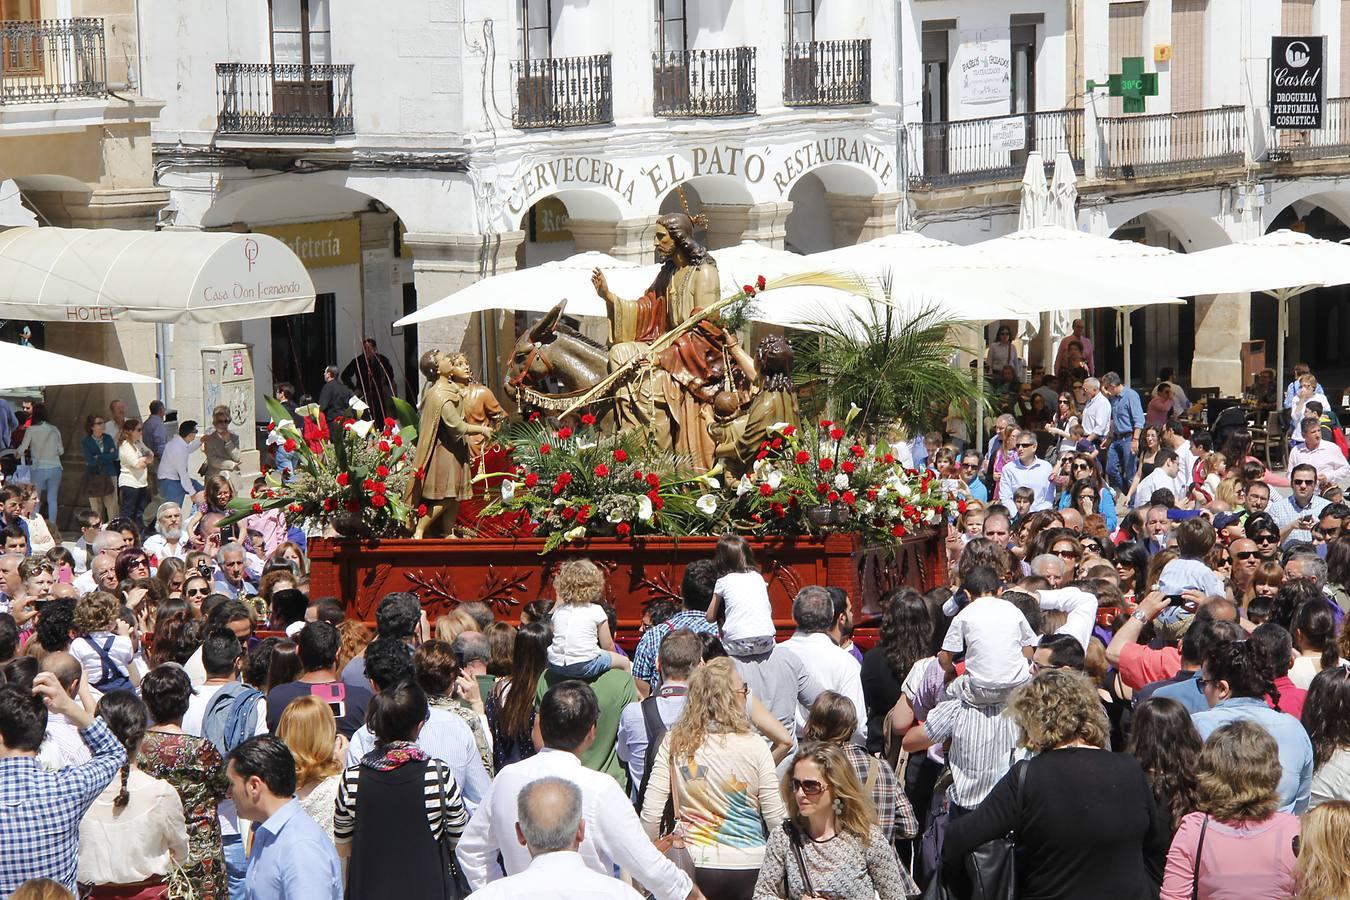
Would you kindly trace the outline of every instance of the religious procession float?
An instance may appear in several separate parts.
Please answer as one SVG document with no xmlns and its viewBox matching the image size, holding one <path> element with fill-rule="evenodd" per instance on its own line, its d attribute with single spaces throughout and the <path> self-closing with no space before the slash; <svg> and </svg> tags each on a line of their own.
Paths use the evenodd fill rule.
<svg viewBox="0 0 1350 900">
<path fill-rule="evenodd" d="M 349 420 L 327 421 L 316 405 L 291 411 L 272 401 L 272 440 L 299 459 L 293 479 L 269 472 L 267 486 L 235 502 L 235 517 L 276 509 L 318 536 L 310 542 L 311 594 L 343 597 L 354 615 L 370 621 L 381 597 L 394 590 L 415 592 L 432 617 L 464 601 L 484 601 L 509 620 L 528 602 L 552 598 L 551 581 L 559 563 L 583 554 L 605 568 L 622 638 L 636 636 L 647 602 L 678 599 L 685 565 L 711 556 L 718 536 L 734 531 L 751 542 L 768 583 L 780 631 L 791 631 L 791 598 L 805 584 L 837 585 L 848 592 L 860 625 L 876 614 L 883 593 L 904 583 L 925 590 L 946 580 L 944 525 L 959 506 L 934 473 L 907 468 L 875 416 L 864 412 L 876 390 L 850 385 L 843 371 L 825 371 L 815 359 L 816 403 L 804 419 L 800 376 L 794 380 L 794 343 L 777 333 L 764 336 L 751 353 L 738 342 L 734 322 L 747 303 L 770 302 L 776 289 L 813 284 L 850 292 L 850 280 L 821 273 L 754 282 L 722 297 L 716 263 L 693 238 L 696 218 L 674 213 L 657 221 L 655 245 L 665 262 L 651 287 L 636 301 L 616 297 L 598 269 L 591 280 L 608 309 L 610 342 L 604 347 L 563 322 L 564 300 L 521 336 L 509 363 L 505 390 L 522 413 L 511 422 L 488 387 L 473 382 L 463 354 L 429 351 L 419 362 L 427 383 L 418 409 L 394 397 L 386 404 L 396 415 L 376 422 L 358 400 Z M 915 356 L 914 346 L 870 347 L 875 369 L 860 373 L 867 384 L 886 380 L 887 355 Z M 953 348 L 928 348 L 938 369 L 951 376 L 947 389 L 966 390 L 945 359 Z M 806 344 L 817 354 L 825 340 L 813 334 Z M 946 330 L 930 322 L 929 335 L 945 338 Z"/>
</svg>

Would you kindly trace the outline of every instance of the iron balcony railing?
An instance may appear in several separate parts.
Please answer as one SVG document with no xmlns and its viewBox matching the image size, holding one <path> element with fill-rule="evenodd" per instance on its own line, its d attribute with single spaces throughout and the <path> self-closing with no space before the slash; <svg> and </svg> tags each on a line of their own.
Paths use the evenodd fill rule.
<svg viewBox="0 0 1350 900">
<path fill-rule="evenodd" d="M 1272 161 L 1317 159 L 1328 157 L 1342 157 L 1350 155 L 1350 98 L 1334 98 L 1327 101 L 1322 130 L 1277 130 L 1275 147 L 1270 154 Z"/>
<path fill-rule="evenodd" d="M 654 114 L 666 117 L 709 117 L 747 115 L 756 113 L 756 54 L 753 46 L 705 50 L 663 51 L 653 54 L 654 76 Z"/>
<path fill-rule="evenodd" d="M 519 60 L 511 64 L 516 87 L 513 110 L 513 124 L 518 128 L 553 128 L 605 124 L 613 122 L 612 102 L 613 91 L 610 53 L 589 56 Z"/>
<path fill-rule="evenodd" d="M 107 95 L 104 21 L 100 17 L 46 20 L 0 20 L 0 104 L 47 102 L 78 98 L 99 98 Z"/>
<path fill-rule="evenodd" d="M 784 103 L 788 106 L 834 106 L 867 104 L 871 102 L 871 43 L 869 39 L 797 42 L 785 44 L 784 73 Z"/>
<path fill-rule="evenodd" d="M 352 90 L 353 65 L 317 65 L 218 63 L 216 67 L 218 87 L 218 131 L 223 134 L 309 136 L 349 135 L 354 133 Z"/>
<path fill-rule="evenodd" d="M 909 124 L 908 129 L 910 182 L 918 186 L 933 187 L 1019 179 L 1024 172 L 1029 151 L 1039 151 L 1049 171 L 1053 168 L 1058 152 L 1068 151 L 1078 174 L 1083 172 L 1084 148 L 1084 115 L 1081 109 L 1059 110 L 955 121 Z"/>
<path fill-rule="evenodd" d="M 1099 118 L 1099 175 L 1110 178 L 1173 174 L 1243 165 L 1245 157 L 1245 109 L 1239 105 L 1217 108 L 1182 112 Z"/>
</svg>

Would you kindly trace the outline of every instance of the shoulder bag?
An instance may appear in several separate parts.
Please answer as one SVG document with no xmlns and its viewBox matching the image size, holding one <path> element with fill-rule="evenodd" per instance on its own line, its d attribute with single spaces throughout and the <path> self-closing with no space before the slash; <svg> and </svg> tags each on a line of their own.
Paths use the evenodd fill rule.
<svg viewBox="0 0 1350 900">
<path fill-rule="evenodd" d="M 445 786 L 450 773 L 438 760 L 432 759 L 431 763 L 435 768 L 438 779 L 441 823 L 440 844 L 447 860 L 446 891 L 446 900 L 464 900 L 473 892 L 457 860 L 455 849 L 451 841 L 447 824 L 448 814 L 448 800 Z"/>
<path fill-rule="evenodd" d="M 683 832 L 679 817 L 680 803 L 676 769 L 673 753 L 673 747 L 668 746 L 668 754 L 670 774 L 671 819 L 667 828 L 667 821 L 663 816 L 661 835 L 653 842 L 658 850 L 693 881 L 695 874 L 694 862 L 685 845 Z"/>
<path fill-rule="evenodd" d="M 945 878 L 940 865 L 922 896 L 924 900 L 983 900 L 1017 900 L 1019 893 L 1018 873 L 1016 864 L 1017 846 L 1016 830 L 1002 837 L 985 843 L 971 851 L 964 860 L 963 867 L 970 893 L 961 896 Z M 1020 812 L 1026 775 L 1027 763 L 1023 762 L 1018 769 L 1016 780 L 1016 801 Z"/>
<path fill-rule="evenodd" d="M 802 840 L 800 831 L 791 819 L 783 819 L 782 826 L 787 837 L 792 856 L 799 869 L 805 896 L 811 897 L 816 895 L 802 851 Z M 790 897 L 786 865 L 783 878 L 784 886 L 784 897 Z"/>
<path fill-rule="evenodd" d="M 1199 900 L 1199 887 L 1201 871 L 1201 863 L 1204 843 L 1208 820 L 1208 815 L 1205 813 L 1196 851 L 1191 896 L 1191 900 Z"/>
</svg>

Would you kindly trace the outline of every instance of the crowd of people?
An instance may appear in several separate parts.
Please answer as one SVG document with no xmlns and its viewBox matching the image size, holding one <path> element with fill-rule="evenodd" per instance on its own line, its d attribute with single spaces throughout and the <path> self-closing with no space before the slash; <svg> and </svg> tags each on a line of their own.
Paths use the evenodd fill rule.
<svg viewBox="0 0 1350 900">
<path fill-rule="evenodd" d="M 878 623 L 855 623 L 858 600 L 834 585 L 804 585 L 792 600 L 793 635 L 779 642 L 765 577 L 747 541 L 730 534 L 683 571 L 679 598 L 649 603 L 635 647 L 620 642 L 603 566 L 574 556 L 557 567 L 550 596 L 509 610 L 467 601 L 430 617 L 415 594 L 389 593 L 376 606 L 373 629 L 349 615 L 346 598 L 311 596 L 304 538 L 273 513 L 222 526 L 234 488 L 224 471 L 155 507 L 153 525 L 82 509 L 74 553 L 26 527 L 38 487 L 6 486 L 0 579 L 0 897 L 255 899 L 405 897 L 895 898 L 988 896 L 1015 853 L 1018 896 L 1031 898 L 1350 898 L 1350 585 L 1350 514 L 1333 473 L 1320 469 L 1321 424 L 1310 416 L 1284 486 L 1248 456 L 1240 430 L 1217 452 L 1208 434 L 1185 434 L 1168 410 L 1151 438 L 1138 395 L 1109 373 L 1085 380 L 1086 403 L 1049 449 L 1017 421 L 1000 420 L 987 450 L 937 446 L 929 463 L 959 500 L 947 537 L 950 577 L 928 594 L 901 587 L 881 597 Z M 860 624 L 878 625 L 875 646 L 853 644 Z M 91 422 L 90 442 L 100 453 L 108 421 Z M 118 435 L 144 433 L 123 418 Z"/>
</svg>

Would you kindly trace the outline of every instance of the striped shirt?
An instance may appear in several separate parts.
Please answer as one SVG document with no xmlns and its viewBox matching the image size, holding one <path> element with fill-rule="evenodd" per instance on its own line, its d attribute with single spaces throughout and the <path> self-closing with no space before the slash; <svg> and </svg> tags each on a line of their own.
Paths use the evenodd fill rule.
<svg viewBox="0 0 1350 900">
<path fill-rule="evenodd" d="M 1019 728 L 1005 712 L 1004 703 L 976 707 L 962 698 L 940 702 L 931 712 L 924 724 L 927 737 L 938 743 L 950 741 L 945 756 L 954 780 L 947 794 L 953 803 L 967 810 L 975 809 L 1009 770 L 1019 736 Z"/>
<path fill-rule="evenodd" d="M 436 759 L 429 759 L 426 765 L 423 793 L 427 823 L 435 840 L 441 840 L 443 830 L 447 830 L 451 844 L 456 844 L 468 820 L 455 778 L 449 768 Z M 336 845 L 350 844 L 353 839 L 358 809 L 358 790 L 361 765 L 345 768 L 336 801 L 334 820 L 334 841 Z M 444 781 L 444 806 L 442 802 L 442 781 Z"/>
</svg>

